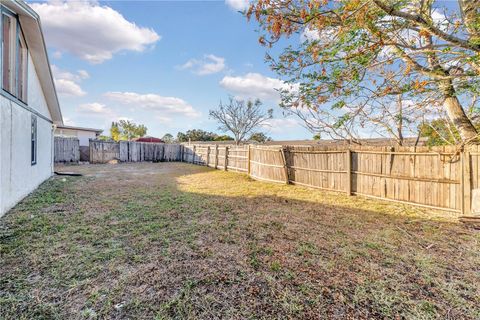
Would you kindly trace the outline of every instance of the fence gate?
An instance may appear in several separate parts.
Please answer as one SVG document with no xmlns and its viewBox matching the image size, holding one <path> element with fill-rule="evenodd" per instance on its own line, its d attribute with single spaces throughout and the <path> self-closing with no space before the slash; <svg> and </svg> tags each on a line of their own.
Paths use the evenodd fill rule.
<svg viewBox="0 0 480 320">
<path fill-rule="evenodd" d="M 80 159 L 79 140 L 75 137 L 54 137 L 54 162 L 57 163 L 78 162 Z"/>
</svg>

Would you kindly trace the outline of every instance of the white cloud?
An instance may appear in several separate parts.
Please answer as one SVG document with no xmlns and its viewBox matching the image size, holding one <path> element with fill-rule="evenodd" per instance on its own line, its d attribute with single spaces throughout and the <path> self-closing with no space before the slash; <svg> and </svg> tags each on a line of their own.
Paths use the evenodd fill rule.
<svg viewBox="0 0 480 320">
<path fill-rule="evenodd" d="M 77 97 L 86 95 L 86 92 L 76 83 L 70 80 L 60 79 L 55 79 L 55 83 L 57 91 L 60 95 L 69 96 L 77 96 Z"/>
<path fill-rule="evenodd" d="M 88 0 L 74 1 L 51 0 L 45 3 L 34 3 L 30 4 L 37 13 L 41 16 L 42 24 L 48 44 L 58 50 L 55 56 L 60 57 L 62 52 L 68 52 L 92 63 L 100 63 L 112 58 L 113 54 L 127 50 L 142 52 L 161 38 L 154 30 L 138 26 L 134 23 L 126 20 L 120 13 L 107 6 L 101 6 L 97 2 Z"/>
<path fill-rule="evenodd" d="M 278 90 L 282 89 L 286 90 L 290 89 L 295 90 L 299 86 L 293 86 L 288 84 L 281 80 L 264 76 L 258 73 L 248 73 L 244 76 L 226 76 L 220 81 L 220 85 L 227 90 L 242 98 L 256 98 L 275 101 L 279 101 L 280 97 Z"/>
<path fill-rule="evenodd" d="M 162 116 L 166 114 L 171 115 L 179 115 L 192 118 L 201 115 L 192 106 L 182 99 L 174 97 L 166 97 L 155 94 L 141 94 L 130 92 L 109 92 L 105 94 L 108 99 L 130 107 L 139 108 L 158 113 Z"/>
<path fill-rule="evenodd" d="M 83 104 L 79 105 L 76 110 L 79 113 L 86 114 L 90 116 L 93 116 L 105 118 L 111 118 L 112 120 L 118 118 L 116 114 L 113 110 L 109 108 L 105 105 L 100 103 L 94 102 L 95 103 L 91 103 Z"/>
<path fill-rule="evenodd" d="M 243 11 L 249 8 L 250 2 L 249 0 L 225 0 L 226 5 L 233 9 L 237 11 Z"/>
<path fill-rule="evenodd" d="M 273 133 L 282 133 L 289 129 L 299 128 L 302 127 L 301 124 L 298 119 L 290 118 L 272 118 L 274 119 L 270 119 L 264 123 L 262 125 L 263 128 Z"/>
<path fill-rule="evenodd" d="M 51 67 L 55 82 L 57 92 L 61 95 L 68 96 L 73 96 L 78 97 L 86 95 L 86 92 L 81 88 L 80 83 L 83 80 L 89 78 L 89 74 L 84 70 L 79 70 L 75 73 L 63 70 L 54 65 L 51 66 Z"/>
<path fill-rule="evenodd" d="M 180 65 L 180 69 L 190 69 L 195 73 L 199 75 L 207 75 L 220 72 L 225 69 L 226 65 L 225 64 L 225 59 L 221 57 L 216 56 L 212 54 L 207 55 L 203 55 L 205 56 L 201 59 L 191 59 L 181 66 Z"/>
<path fill-rule="evenodd" d="M 172 118 L 159 115 L 154 118 L 157 120 L 164 125 L 170 126 L 168 125 L 172 124 L 173 119 Z"/>
<path fill-rule="evenodd" d="M 75 126 L 76 124 L 71 118 L 67 117 L 63 117 L 63 123 L 66 125 L 71 126 Z"/>
</svg>

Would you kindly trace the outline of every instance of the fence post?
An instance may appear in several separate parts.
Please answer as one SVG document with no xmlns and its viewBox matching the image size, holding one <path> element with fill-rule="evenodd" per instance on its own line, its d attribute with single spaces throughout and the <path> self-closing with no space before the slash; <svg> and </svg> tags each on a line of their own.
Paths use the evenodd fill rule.
<svg viewBox="0 0 480 320">
<path fill-rule="evenodd" d="M 250 144 L 248 144 L 248 148 L 247 163 L 247 175 L 250 176 L 251 170 L 251 163 L 250 165 L 251 157 L 251 149 Z"/>
<path fill-rule="evenodd" d="M 192 164 L 195 164 L 195 158 L 196 152 L 195 154 L 196 150 L 196 145 L 193 145 L 192 154 Z"/>
<path fill-rule="evenodd" d="M 462 215 L 471 215 L 471 172 L 470 157 L 470 153 L 467 149 L 461 153 L 461 159 L 462 181 L 462 200 L 461 198 L 462 206 Z"/>
<path fill-rule="evenodd" d="M 287 165 L 285 152 L 285 148 L 282 146 L 280 150 L 281 155 L 282 157 L 284 169 L 285 179 L 285 183 L 288 184 L 289 184 L 289 176 L 288 169 Z"/>
<path fill-rule="evenodd" d="M 345 158 L 346 164 L 346 192 L 349 197 L 352 193 L 352 177 L 351 172 L 352 174 L 351 166 L 352 158 L 351 151 L 352 150 L 348 149 L 346 151 L 346 160 Z"/>
<path fill-rule="evenodd" d="M 217 169 L 218 165 L 218 144 L 216 144 L 215 147 L 215 163 L 214 168 Z"/>
<path fill-rule="evenodd" d="M 224 170 L 227 171 L 228 163 L 228 146 L 226 146 L 225 149 L 224 165 Z"/>
<path fill-rule="evenodd" d="M 207 146 L 207 153 L 206 166 L 209 167 L 210 161 L 210 146 Z"/>
</svg>

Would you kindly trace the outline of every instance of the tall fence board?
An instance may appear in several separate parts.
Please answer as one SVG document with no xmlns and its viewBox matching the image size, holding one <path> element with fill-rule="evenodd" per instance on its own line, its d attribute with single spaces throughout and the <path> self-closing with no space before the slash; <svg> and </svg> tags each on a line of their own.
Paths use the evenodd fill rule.
<svg viewBox="0 0 480 320">
<path fill-rule="evenodd" d="M 480 199 L 480 151 L 478 146 L 469 146 L 461 153 L 455 146 L 429 148 L 425 147 L 395 147 L 361 146 L 350 149 L 346 146 L 261 146 L 185 145 L 182 161 L 220 169 L 247 173 L 251 178 L 272 182 L 288 183 L 328 190 L 404 203 L 465 214 L 470 214 L 476 202 L 472 200 L 477 188 Z"/>
<path fill-rule="evenodd" d="M 79 142 L 78 138 L 72 137 L 54 137 L 54 162 L 58 163 L 77 162 L 80 160 L 80 155 Z"/>
</svg>

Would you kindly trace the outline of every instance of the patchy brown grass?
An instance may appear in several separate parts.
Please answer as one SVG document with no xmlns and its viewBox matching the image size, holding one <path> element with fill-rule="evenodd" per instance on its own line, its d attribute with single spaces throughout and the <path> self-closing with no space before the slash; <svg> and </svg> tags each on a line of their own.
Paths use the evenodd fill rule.
<svg viewBox="0 0 480 320">
<path fill-rule="evenodd" d="M 68 171 L 82 172 L 86 176 L 52 179 L 0 220 L 0 319 L 84 319 L 253 318 L 343 318 L 480 319 L 480 232 L 464 228 L 450 217 L 392 204 L 291 186 L 268 184 L 250 180 L 246 176 L 178 163 L 69 166 Z"/>
</svg>

